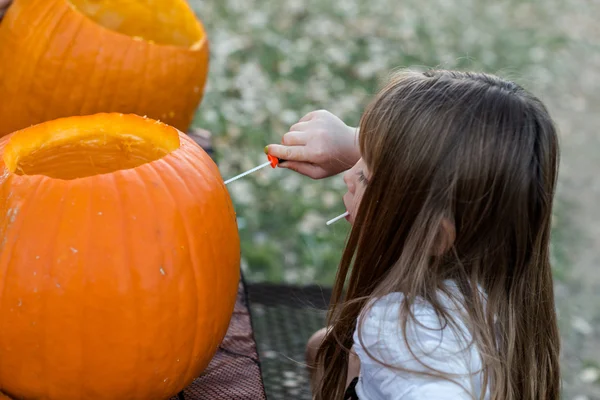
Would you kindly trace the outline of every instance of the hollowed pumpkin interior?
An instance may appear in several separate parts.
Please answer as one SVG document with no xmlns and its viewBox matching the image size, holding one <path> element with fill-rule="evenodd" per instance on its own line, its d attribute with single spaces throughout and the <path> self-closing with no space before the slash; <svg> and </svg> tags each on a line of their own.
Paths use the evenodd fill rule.
<svg viewBox="0 0 600 400">
<path fill-rule="evenodd" d="M 172 127 L 139 117 L 127 116 L 107 116 L 103 119 L 100 115 L 87 117 L 75 117 L 53 121 L 26 129 L 18 132 L 11 138 L 4 151 L 3 158 L 6 166 L 9 171 L 18 175 L 44 175 L 55 179 L 70 180 L 134 168 L 157 160 L 180 147 L 178 132 Z"/>
<path fill-rule="evenodd" d="M 190 47 L 200 43 L 205 34 L 202 26 L 185 0 L 67 0 L 75 9 L 98 24 L 108 29 L 139 39 L 160 44 Z"/>
</svg>

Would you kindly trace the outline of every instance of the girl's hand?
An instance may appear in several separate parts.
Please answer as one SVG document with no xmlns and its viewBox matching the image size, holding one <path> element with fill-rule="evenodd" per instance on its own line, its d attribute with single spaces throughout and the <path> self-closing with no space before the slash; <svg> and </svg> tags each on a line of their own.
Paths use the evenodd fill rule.
<svg viewBox="0 0 600 400">
<path fill-rule="evenodd" d="M 280 167 L 290 169 L 314 179 L 321 179 L 335 175 L 351 168 L 360 158 L 360 154 L 358 146 L 358 129 L 347 126 L 341 119 L 329 112 L 324 110 L 309 112 L 297 123 L 293 125 L 283 137 L 281 145 L 273 144 L 266 147 L 264 152 L 286 161 L 279 164 Z"/>
</svg>

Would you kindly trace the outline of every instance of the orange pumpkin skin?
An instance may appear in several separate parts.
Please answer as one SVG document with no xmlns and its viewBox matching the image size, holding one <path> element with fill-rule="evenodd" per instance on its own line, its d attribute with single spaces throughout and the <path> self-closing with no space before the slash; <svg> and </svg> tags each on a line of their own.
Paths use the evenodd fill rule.
<svg viewBox="0 0 600 400">
<path fill-rule="evenodd" d="M 16 0 L 0 24 L 0 136 L 32 125 L 62 117 L 93 114 L 103 112 L 134 113 L 162 121 L 186 132 L 203 95 L 209 65 L 209 44 L 202 26 L 184 0 L 149 0 L 139 1 L 103 0 Z M 110 9 L 102 13 L 95 11 L 104 2 Z M 159 42 L 143 39 L 139 37 L 155 37 Z M 180 26 L 182 32 L 167 33 Z M 163 33 L 150 33 L 151 26 Z M 151 13 L 155 9 L 168 16 Z M 105 26 L 118 24 L 113 30 Z M 72 4 L 86 10 L 85 14 Z M 125 20 L 118 26 L 120 16 Z M 171 16 L 166 10 L 175 10 Z"/>
<path fill-rule="evenodd" d="M 167 399 L 190 384 L 206 368 L 226 333 L 235 303 L 240 275 L 240 245 L 234 208 L 216 165 L 198 145 L 173 127 L 135 115 L 99 114 L 91 116 L 63 118 L 28 128 L 0 139 L 0 360 L 0 390 L 13 398 L 42 399 Z M 140 165 L 141 155 L 151 160 Z M 111 160 L 103 152 L 118 154 Z"/>
</svg>

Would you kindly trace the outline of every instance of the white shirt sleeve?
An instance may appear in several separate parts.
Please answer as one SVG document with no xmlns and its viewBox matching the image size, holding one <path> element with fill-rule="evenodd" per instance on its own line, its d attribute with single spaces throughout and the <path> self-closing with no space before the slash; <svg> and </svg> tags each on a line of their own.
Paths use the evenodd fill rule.
<svg viewBox="0 0 600 400">
<path fill-rule="evenodd" d="M 481 387 L 479 370 L 481 366 L 479 355 L 472 344 L 470 347 L 471 336 L 466 333 L 466 328 L 457 335 L 449 326 L 443 326 L 431 306 L 423 302 L 413 305 L 413 312 L 418 323 L 409 320 L 406 329 L 406 338 L 410 344 L 410 348 L 417 358 L 411 354 L 406 344 L 399 317 L 403 295 L 399 293 L 392 293 L 376 301 L 368 312 L 359 318 L 354 336 L 354 349 L 360 360 L 360 375 L 356 390 L 359 400 L 384 400 L 451 399 L 455 400 L 478 398 Z M 461 374 L 452 378 L 453 381 L 402 371 L 382 365 L 376 361 L 372 357 L 391 365 L 412 370 L 434 372 L 430 368 L 449 374 Z M 362 343 L 359 339 L 358 330 L 360 326 Z"/>
</svg>

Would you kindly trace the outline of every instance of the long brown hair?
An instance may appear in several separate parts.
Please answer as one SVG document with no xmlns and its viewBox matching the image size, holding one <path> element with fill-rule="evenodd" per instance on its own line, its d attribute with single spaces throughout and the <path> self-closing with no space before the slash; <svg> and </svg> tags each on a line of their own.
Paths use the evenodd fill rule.
<svg viewBox="0 0 600 400">
<path fill-rule="evenodd" d="M 451 295 L 443 283 L 449 279 L 457 283 L 465 312 L 464 321 L 482 358 L 483 396 L 488 389 L 492 400 L 558 399 L 560 390 L 559 359 L 560 342 L 555 310 L 549 247 L 552 207 L 558 168 L 558 137 L 553 123 L 544 105 L 535 97 L 516 84 L 491 75 L 450 71 L 431 71 L 424 73 L 405 71 L 393 78 L 366 109 L 360 123 L 360 148 L 370 176 L 338 270 L 328 318 L 330 329 L 318 351 L 317 364 L 323 379 L 316 383 L 316 400 L 341 399 L 345 389 L 348 358 L 358 317 L 369 300 L 393 292 L 404 293 L 400 323 L 405 331 L 415 299 L 426 299 L 443 322 L 455 327 L 457 322 L 441 304 L 440 291 Z M 448 220 L 456 233 L 451 248 L 439 256 L 440 226 Z M 484 289 L 485 299 L 480 296 L 479 288 Z"/>
</svg>

